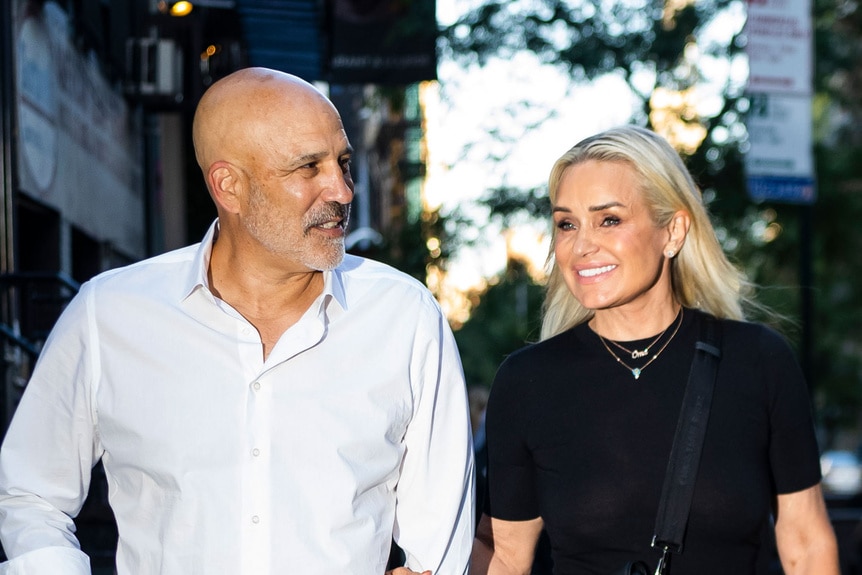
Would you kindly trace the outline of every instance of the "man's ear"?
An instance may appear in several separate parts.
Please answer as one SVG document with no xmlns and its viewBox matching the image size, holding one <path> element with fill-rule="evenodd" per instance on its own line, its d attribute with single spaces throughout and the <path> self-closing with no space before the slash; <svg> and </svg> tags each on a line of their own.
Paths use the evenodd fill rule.
<svg viewBox="0 0 862 575">
<path fill-rule="evenodd" d="M 669 238 L 665 248 L 665 253 L 670 252 L 676 254 L 682 249 L 690 227 L 691 221 L 691 217 L 689 213 L 683 210 L 679 210 L 673 216 L 667 228 L 669 234 Z"/>
<path fill-rule="evenodd" d="M 228 213 L 238 213 L 241 208 L 241 201 L 244 187 L 244 183 L 237 168 L 225 160 L 211 164 L 207 174 L 207 179 L 213 199 L 220 211 L 224 211 Z"/>
</svg>

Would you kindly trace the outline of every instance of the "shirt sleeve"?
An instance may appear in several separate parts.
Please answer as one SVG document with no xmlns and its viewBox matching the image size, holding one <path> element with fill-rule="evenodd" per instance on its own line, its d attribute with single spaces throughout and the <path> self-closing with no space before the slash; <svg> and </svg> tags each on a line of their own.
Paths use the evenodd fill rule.
<svg viewBox="0 0 862 575">
<path fill-rule="evenodd" d="M 763 370 L 769 396 L 770 442 L 769 455 L 775 489 L 778 494 L 795 492 L 815 485 L 820 481 L 819 450 L 814 428 L 813 413 L 809 389 L 792 349 L 779 334 L 769 329 L 764 329 L 761 339 L 762 360 L 760 364 Z"/>
<path fill-rule="evenodd" d="M 496 374 L 489 397 L 485 419 L 488 456 L 488 492 L 485 504 L 485 514 L 499 519 L 517 521 L 534 519 L 540 516 L 536 489 L 535 466 L 527 443 L 526 430 L 526 419 L 530 408 L 523 384 L 524 376 L 520 373 L 521 357 L 516 353 L 505 360 Z"/>
<path fill-rule="evenodd" d="M 79 513 L 88 492 L 92 467 L 99 457 L 90 398 L 90 381 L 93 376 L 89 354 L 93 353 L 86 301 L 92 295 L 86 284 L 61 316 L 46 343 L 10 425 L 0 450 L 0 538 L 9 561 L 0 573 L 38 575 L 90 574 L 86 558 L 80 551 L 72 518 Z"/>
<path fill-rule="evenodd" d="M 434 575 L 463 575 L 467 573 L 474 532 L 474 461 L 466 389 L 461 364 L 453 334 L 436 304 L 422 321 L 416 335 L 410 372 L 414 411 L 404 438 L 406 449 L 396 495 L 397 501 L 394 539 L 406 554 L 406 566 L 414 571 L 431 570 Z"/>
<path fill-rule="evenodd" d="M 4 563 L 0 564 L 0 575 L 90 575 L 91 571 L 89 558 L 79 550 L 68 547 L 47 547 L 28 552 Z"/>
</svg>

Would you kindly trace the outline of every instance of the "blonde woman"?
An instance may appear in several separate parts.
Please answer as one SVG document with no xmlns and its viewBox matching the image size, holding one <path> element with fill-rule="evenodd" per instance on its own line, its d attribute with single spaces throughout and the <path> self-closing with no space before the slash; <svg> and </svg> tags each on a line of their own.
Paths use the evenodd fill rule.
<svg viewBox="0 0 862 575">
<path fill-rule="evenodd" d="M 580 142 L 558 160 L 550 175 L 549 188 L 554 228 L 542 340 L 511 355 L 502 365 L 493 384 L 486 417 L 489 458 L 489 497 L 474 545 L 472 574 L 529 573 L 539 533 L 545 528 L 550 539 L 556 575 L 611 574 L 630 561 L 644 561 L 654 568 L 659 554 L 650 547 L 662 483 L 700 327 L 708 315 L 720 318 L 722 353 L 683 551 L 671 562 L 673 575 L 744 575 L 757 573 L 772 526 L 785 574 L 838 574 L 836 543 L 821 494 L 818 455 L 806 385 L 790 346 L 771 328 L 745 321 L 744 311 L 750 307 L 747 282 L 723 254 L 694 181 L 672 146 L 651 131 L 629 126 L 610 130 Z"/>
</svg>

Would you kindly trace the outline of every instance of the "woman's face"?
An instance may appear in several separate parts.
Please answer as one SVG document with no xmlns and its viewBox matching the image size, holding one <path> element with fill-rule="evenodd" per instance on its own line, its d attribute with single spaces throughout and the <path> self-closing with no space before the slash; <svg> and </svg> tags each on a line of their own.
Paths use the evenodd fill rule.
<svg viewBox="0 0 862 575">
<path fill-rule="evenodd" d="M 591 160 L 567 168 L 563 174 L 552 210 L 556 233 L 554 246 L 556 263 L 574 297 L 586 308 L 599 310 L 631 305 L 642 306 L 665 302 L 671 293 L 670 272 L 663 253 L 671 239 L 669 230 L 655 226 L 640 189 L 638 174 L 625 162 L 603 162 Z"/>
</svg>

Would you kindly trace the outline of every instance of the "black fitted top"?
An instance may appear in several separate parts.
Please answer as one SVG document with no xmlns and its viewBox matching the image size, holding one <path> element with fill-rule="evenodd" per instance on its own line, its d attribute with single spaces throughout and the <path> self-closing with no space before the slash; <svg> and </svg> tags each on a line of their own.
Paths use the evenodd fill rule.
<svg viewBox="0 0 862 575">
<path fill-rule="evenodd" d="M 658 552 L 650 548 L 658 501 L 696 341 L 704 315 L 687 309 L 677 334 L 660 356 L 637 378 L 616 362 L 586 323 L 514 353 L 501 365 L 492 388 L 486 417 L 489 465 L 489 498 L 485 511 L 494 517 L 507 520 L 543 519 L 551 542 L 556 574 L 607 574 L 632 559 L 643 559 L 654 567 Z M 792 350 L 776 332 L 758 324 L 722 321 L 722 354 L 683 553 L 673 558 L 673 575 L 743 575 L 756 573 L 757 557 L 769 525 L 774 495 L 810 488 L 821 479 L 808 390 Z M 630 348 L 644 347 L 651 339 L 623 344 Z"/>
</svg>

